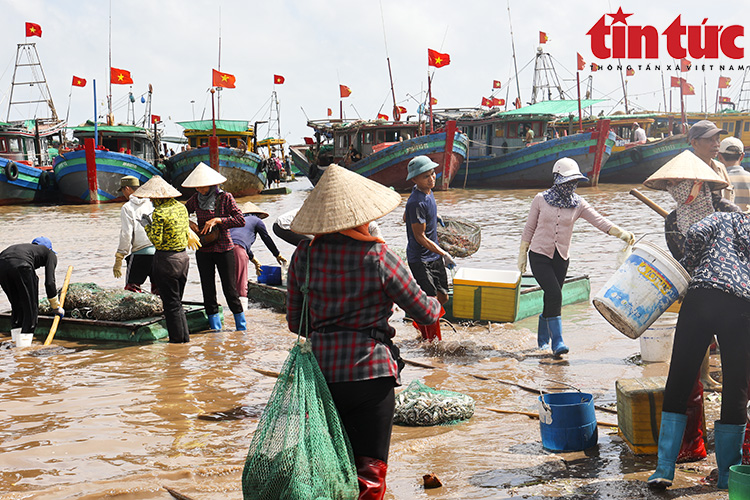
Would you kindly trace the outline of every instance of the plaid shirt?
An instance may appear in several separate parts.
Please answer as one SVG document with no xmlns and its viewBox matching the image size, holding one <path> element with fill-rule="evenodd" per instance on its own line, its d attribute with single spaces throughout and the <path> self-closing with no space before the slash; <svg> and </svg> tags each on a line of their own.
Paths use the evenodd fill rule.
<svg viewBox="0 0 750 500">
<path fill-rule="evenodd" d="M 439 319 L 440 306 L 436 299 L 429 297 L 422 291 L 401 259 L 384 245 L 376 242 L 363 242 L 335 233 L 317 238 L 312 245 L 307 241 L 301 242 L 294 254 L 289 268 L 288 285 L 287 320 L 291 331 L 299 334 L 303 299 L 302 289 L 306 280 L 307 249 L 310 248 L 309 321 L 313 351 L 328 383 L 364 380 L 392 376 L 399 382 L 397 363 L 386 345 L 374 339 L 372 335 L 381 335 L 388 339 L 395 335 L 395 329 L 388 323 L 394 302 L 407 312 L 418 324 L 431 324 Z"/>
<path fill-rule="evenodd" d="M 213 211 L 209 211 L 201 209 L 198 204 L 198 193 L 194 194 L 186 203 L 186 207 L 189 213 L 196 212 L 198 227 L 202 230 L 206 222 L 216 217 L 221 218 L 221 222 L 217 224 L 219 235 L 215 243 L 203 246 L 197 251 L 204 252 L 225 252 L 233 249 L 234 245 L 229 232 L 229 228 L 244 226 L 245 222 L 244 216 L 230 193 L 220 191 L 216 198 L 215 206 Z"/>
<path fill-rule="evenodd" d="M 153 222 L 145 227 L 145 232 L 157 250 L 164 251 L 183 251 L 187 246 L 187 238 L 189 225 L 187 212 L 183 204 L 173 198 L 167 199 L 153 199 L 154 210 L 151 216 Z"/>
</svg>

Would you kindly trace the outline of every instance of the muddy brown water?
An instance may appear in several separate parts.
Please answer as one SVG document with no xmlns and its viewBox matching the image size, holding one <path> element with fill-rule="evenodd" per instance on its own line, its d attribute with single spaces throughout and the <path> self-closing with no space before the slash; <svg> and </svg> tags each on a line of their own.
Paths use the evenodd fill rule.
<svg viewBox="0 0 750 500">
<path fill-rule="evenodd" d="M 0 350 L 0 499 L 171 499 L 166 486 L 192 499 L 241 499 L 241 473 L 248 446 L 275 380 L 252 369 L 278 371 L 294 341 L 282 315 L 251 305 L 246 334 L 227 331 L 192 335 L 190 344 L 100 344 L 54 340 L 63 350 L 42 356 L 29 355 L 36 348 Z M 549 453 L 542 448 L 538 421 L 525 416 L 492 413 L 485 408 L 537 412 L 537 396 L 517 387 L 472 376 L 500 379 L 527 386 L 552 389 L 568 384 L 594 394 L 597 405 L 614 407 L 616 379 L 666 375 L 666 363 L 637 364 L 640 344 L 613 329 L 588 302 L 563 308 L 564 338 L 571 351 L 562 361 L 536 352 L 536 317 L 510 324 L 456 325 L 457 333 L 443 328 L 446 349 L 421 347 L 415 331 L 397 311 L 392 320 L 404 357 L 437 367 L 433 369 L 409 365 L 403 373 L 403 386 L 417 377 L 430 386 L 470 394 L 476 401 L 475 417 L 460 425 L 422 428 L 394 427 L 389 463 L 387 499 L 618 498 L 721 498 L 727 496 L 699 482 L 716 464 L 712 458 L 680 468 L 673 489 L 655 496 L 642 483 L 655 467 L 655 457 L 633 455 L 612 429 L 599 427 L 599 446 L 581 453 Z M 72 281 L 121 287 L 111 272 L 119 229 L 119 205 L 94 206 L 0 206 L 0 247 L 28 241 L 41 234 L 50 237 L 59 256 L 57 279 L 61 286 L 68 265 L 74 266 Z M 483 226 L 481 249 L 458 265 L 477 268 L 515 269 L 520 236 L 535 190 L 484 191 L 456 189 L 435 195 L 442 214 L 467 218 Z M 665 248 L 662 218 L 629 194 L 630 185 L 606 185 L 578 190 L 600 212 L 625 229 Z M 580 220 L 574 231 L 570 272 L 590 275 L 593 297 L 617 268 L 616 255 L 623 243 Z M 306 178 L 293 183 L 291 195 L 247 197 L 270 213 L 269 227 L 278 215 L 301 204 L 311 188 Z M 386 239 L 393 248 L 406 247 L 401 207 L 380 221 Z M 197 269 L 192 256 L 186 299 L 201 300 Z M 422 475 L 434 472 L 444 485 L 439 489 L 423 490 Z M 673 207 L 668 194 L 641 189 L 668 210 Z M 253 248 L 263 264 L 275 262 L 260 240 Z M 706 404 L 709 429 L 717 415 L 717 399 Z M 599 421 L 616 422 L 616 414 L 597 412 Z M 293 247 L 277 240 L 283 255 L 289 258 Z M 7 298 L 0 293 L 0 311 L 9 309 Z M 231 330 L 232 318 L 228 311 L 224 320 Z M 0 340 L 8 339 L 8 332 L 0 332 Z"/>
</svg>

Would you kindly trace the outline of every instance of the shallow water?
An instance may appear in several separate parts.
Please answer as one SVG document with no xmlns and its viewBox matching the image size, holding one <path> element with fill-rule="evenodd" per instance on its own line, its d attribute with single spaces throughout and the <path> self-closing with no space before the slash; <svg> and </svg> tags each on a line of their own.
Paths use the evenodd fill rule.
<svg viewBox="0 0 750 500">
<path fill-rule="evenodd" d="M 7 499 L 36 498 L 40 499 L 95 498 L 142 499 L 171 498 L 165 486 L 195 499 L 241 499 L 241 470 L 258 418 L 275 382 L 252 368 L 278 372 L 293 341 L 282 315 L 251 305 L 247 334 L 230 331 L 194 334 L 189 344 L 109 345 L 55 340 L 54 344 L 68 349 L 43 356 L 29 355 L 36 348 L 0 350 L 0 496 Z M 434 498 L 438 499 L 540 498 L 647 498 L 653 495 L 642 484 L 655 465 L 655 457 L 635 457 L 611 429 L 600 427 L 598 447 L 585 453 L 553 454 L 542 449 L 538 422 L 521 415 L 497 414 L 486 408 L 536 412 L 537 396 L 506 382 L 532 387 L 564 389 L 566 383 L 594 394 L 597 405 L 614 405 L 616 379 L 667 374 L 665 363 L 637 365 L 630 360 L 639 353 L 639 343 L 615 331 L 588 302 L 563 308 L 564 337 L 572 352 L 561 361 L 535 351 L 536 317 L 510 324 L 456 325 L 457 333 L 443 328 L 445 348 L 424 348 L 417 340 L 417 332 L 396 313 L 393 320 L 403 357 L 431 365 L 433 369 L 408 365 L 403 374 L 404 387 L 416 377 L 433 387 L 467 393 L 477 400 L 473 419 L 452 427 L 394 428 L 388 471 L 388 499 Z M 57 281 L 61 285 L 68 265 L 74 266 L 72 281 L 122 287 L 111 275 L 119 228 L 119 205 L 0 207 L 0 248 L 47 234 L 58 253 Z M 467 218 L 483 226 L 481 250 L 458 265 L 477 268 L 515 269 L 520 237 L 534 190 L 485 191 L 456 189 L 435 195 L 441 214 Z M 622 227 L 664 248 L 662 218 L 627 193 L 633 186 L 605 186 L 578 190 L 600 212 Z M 572 244 L 570 274 L 589 274 L 594 296 L 618 266 L 616 259 L 623 242 L 600 232 L 582 220 L 577 223 Z M 677 473 L 676 485 L 662 497 L 725 498 L 698 481 L 713 465 L 712 457 Z M 301 204 L 310 189 L 307 179 L 292 183 L 292 195 L 247 197 L 270 213 L 268 228 L 278 215 Z M 394 249 L 406 247 L 401 207 L 380 221 L 386 239 Z M 192 256 L 186 299 L 201 300 L 196 261 Z M 422 475 L 431 472 L 441 478 L 443 488 L 423 490 Z M 666 209 L 673 208 L 668 194 L 641 189 Z M 276 262 L 260 241 L 253 248 L 262 264 Z M 616 414 L 597 412 L 599 421 L 616 423 Z M 277 240 L 282 255 L 289 258 L 293 247 Z M 0 311 L 9 309 L 7 298 L 0 293 Z"/>
</svg>

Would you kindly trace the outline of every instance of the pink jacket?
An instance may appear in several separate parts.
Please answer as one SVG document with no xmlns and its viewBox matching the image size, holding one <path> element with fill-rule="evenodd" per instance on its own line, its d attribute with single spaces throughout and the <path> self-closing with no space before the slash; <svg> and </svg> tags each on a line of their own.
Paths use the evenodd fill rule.
<svg viewBox="0 0 750 500">
<path fill-rule="evenodd" d="M 544 200 L 543 193 L 539 192 L 535 197 L 531 205 L 529 216 L 522 235 L 522 241 L 530 242 L 530 251 L 553 258 L 556 249 L 565 260 L 569 259 L 569 250 L 574 223 L 581 216 L 595 227 L 607 233 L 613 225 L 610 221 L 601 215 L 587 202 L 582 198 L 578 206 L 574 208 L 559 208 L 551 206 Z"/>
</svg>

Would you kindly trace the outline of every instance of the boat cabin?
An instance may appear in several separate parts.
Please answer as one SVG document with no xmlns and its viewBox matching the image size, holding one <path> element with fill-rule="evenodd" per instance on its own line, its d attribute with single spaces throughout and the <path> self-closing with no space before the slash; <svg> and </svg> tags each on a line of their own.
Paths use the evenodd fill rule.
<svg viewBox="0 0 750 500">
<path fill-rule="evenodd" d="M 96 127 L 88 121 L 85 125 L 72 128 L 74 138 L 78 140 L 79 148 L 83 147 L 85 139 L 94 137 L 95 133 L 98 134 L 97 147 L 108 150 L 132 155 L 152 163 L 159 155 L 158 143 L 153 140 L 153 131 L 132 125 L 108 125 L 100 124 Z"/>
<path fill-rule="evenodd" d="M 254 129 L 247 120 L 221 120 L 215 120 L 216 134 L 219 140 L 219 146 L 224 147 L 244 149 L 252 149 L 254 134 Z M 200 148 L 209 146 L 209 138 L 213 135 L 214 121 L 210 120 L 196 120 L 192 121 L 176 122 L 185 129 L 183 132 L 187 140 L 190 148 Z"/>
<path fill-rule="evenodd" d="M 64 137 L 64 123 L 58 122 L 47 122 L 31 120 L 10 123 L 0 122 L 0 157 L 31 166 L 41 167 L 50 166 L 56 153 L 55 144 L 62 144 Z"/>
<path fill-rule="evenodd" d="M 268 138 L 257 142 L 255 152 L 267 158 L 274 156 L 280 157 L 282 161 L 286 161 L 286 154 L 283 147 L 286 142 L 284 139 Z"/>
</svg>

